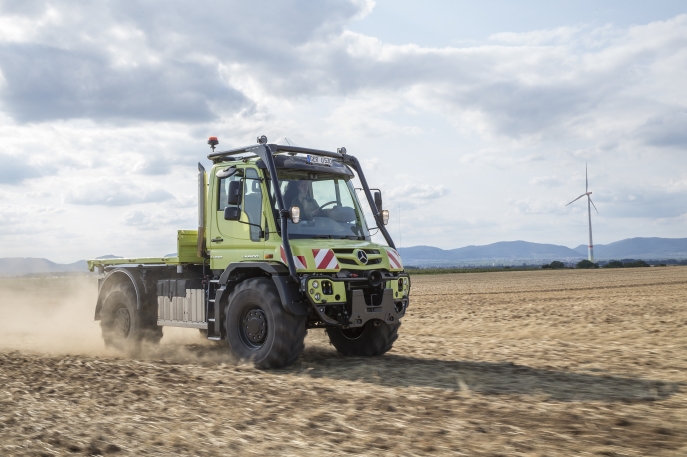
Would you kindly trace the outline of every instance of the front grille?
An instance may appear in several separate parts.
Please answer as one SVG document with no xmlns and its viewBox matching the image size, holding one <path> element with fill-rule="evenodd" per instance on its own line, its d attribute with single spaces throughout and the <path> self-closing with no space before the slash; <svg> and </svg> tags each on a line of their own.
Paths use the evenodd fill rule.
<svg viewBox="0 0 687 457">
<path fill-rule="evenodd" d="M 355 250 L 353 249 L 333 248 L 335 249 L 332 249 L 335 254 L 344 254 L 349 255 L 353 254 Z M 380 254 L 380 251 L 375 249 L 363 249 L 363 251 L 369 255 L 376 255 Z"/>
<path fill-rule="evenodd" d="M 337 257 L 339 263 L 349 265 L 353 265 L 360 266 L 360 264 L 354 260 L 350 259 L 343 258 Z M 378 258 L 376 259 L 369 259 L 367 265 L 373 265 L 378 264 L 382 262 L 382 258 Z"/>
</svg>

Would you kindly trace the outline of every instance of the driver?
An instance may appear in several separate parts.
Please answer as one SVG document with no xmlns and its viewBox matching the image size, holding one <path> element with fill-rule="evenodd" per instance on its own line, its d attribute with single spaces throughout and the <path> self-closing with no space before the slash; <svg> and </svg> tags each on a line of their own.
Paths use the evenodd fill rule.
<svg viewBox="0 0 687 457">
<path fill-rule="evenodd" d="M 291 206 L 298 206 L 300 209 L 301 218 L 304 220 L 311 220 L 317 216 L 328 216 L 330 209 L 321 209 L 320 206 L 313 197 L 312 182 L 304 179 L 298 181 L 298 194 L 291 200 Z"/>
</svg>

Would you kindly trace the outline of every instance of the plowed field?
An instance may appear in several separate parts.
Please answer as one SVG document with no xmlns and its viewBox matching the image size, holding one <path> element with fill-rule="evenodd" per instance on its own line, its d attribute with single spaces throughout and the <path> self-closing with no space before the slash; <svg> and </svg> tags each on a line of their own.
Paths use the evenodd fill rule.
<svg viewBox="0 0 687 457">
<path fill-rule="evenodd" d="M 367 359 L 339 357 L 320 330 L 309 332 L 303 356 L 289 369 L 265 372 L 230 362 L 222 345 L 202 340 L 195 330 L 166 329 L 161 345 L 132 358 L 105 350 L 99 336 L 99 324 L 92 320 L 97 285 L 93 278 L 1 280 L 0 285 L 0 455 L 329 455 L 333 454 L 400 455 L 570 456 L 575 455 L 635 456 L 687 456 L 687 267 L 585 271 L 550 271 L 414 276 L 410 310 L 403 322 L 398 342 L 387 356 Z"/>
</svg>

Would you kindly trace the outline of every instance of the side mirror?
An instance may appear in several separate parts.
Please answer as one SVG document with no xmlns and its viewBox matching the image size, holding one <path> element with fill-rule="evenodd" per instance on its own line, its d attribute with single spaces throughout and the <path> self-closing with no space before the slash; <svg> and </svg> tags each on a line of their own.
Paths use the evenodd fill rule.
<svg viewBox="0 0 687 457">
<path fill-rule="evenodd" d="M 242 181 L 230 181 L 228 189 L 228 205 L 239 205 L 241 202 L 241 193 Z"/>
<path fill-rule="evenodd" d="M 236 221 L 240 220 L 241 212 L 241 210 L 237 207 L 226 207 L 224 210 L 224 218 L 225 220 Z"/>
<path fill-rule="evenodd" d="M 382 196 L 381 191 L 377 191 L 373 193 L 374 201 L 378 211 L 382 211 L 383 209 L 382 200 Z"/>
</svg>

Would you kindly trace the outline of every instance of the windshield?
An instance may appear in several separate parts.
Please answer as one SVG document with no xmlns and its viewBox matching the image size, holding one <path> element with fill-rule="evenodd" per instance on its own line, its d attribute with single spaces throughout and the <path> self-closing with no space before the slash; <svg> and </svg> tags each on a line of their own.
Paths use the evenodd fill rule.
<svg viewBox="0 0 687 457">
<path fill-rule="evenodd" d="M 300 222 L 295 224 L 288 220 L 289 238 L 302 238 L 369 239 L 369 232 L 353 187 L 349 179 L 338 175 L 322 175 L 292 170 L 279 170 L 278 175 L 281 190 L 286 208 L 296 206 L 300 208 Z"/>
</svg>

